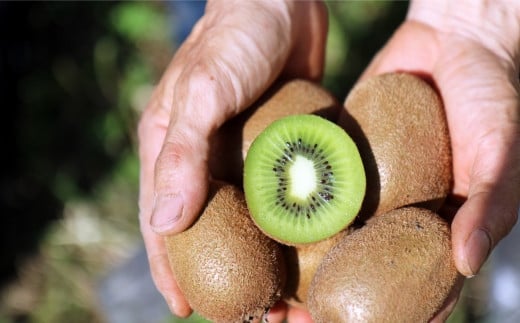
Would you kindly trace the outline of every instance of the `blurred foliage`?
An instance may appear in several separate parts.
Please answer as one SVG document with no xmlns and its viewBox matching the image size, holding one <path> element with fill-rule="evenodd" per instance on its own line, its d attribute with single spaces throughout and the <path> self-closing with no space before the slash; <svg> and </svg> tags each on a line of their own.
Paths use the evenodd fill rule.
<svg viewBox="0 0 520 323">
<path fill-rule="evenodd" d="M 0 129 L 4 142 L 1 160 L 5 166 L 0 185 L 0 198 L 4 222 L 0 239 L 3 256 L 0 260 L 0 281 L 5 288 L 0 300 L 0 322 L 103 322 L 95 294 L 97 280 L 128 255 L 140 239 L 137 220 L 138 162 L 136 154 L 136 125 L 139 114 L 147 102 L 152 89 L 175 50 L 172 31 L 175 24 L 168 10 L 168 3 L 135 1 L 131 2 L 0 2 L 0 86 L 4 124 Z M 324 84 L 341 101 L 374 55 L 383 45 L 404 18 L 408 3 L 383 1 L 327 1 L 330 17 Z M 452 322 L 466 322 L 465 309 L 460 305 L 452 318 Z M 165 318 L 165 322 L 206 322 L 195 314 L 189 319 Z"/>
<path fill-rule="evenodd" d="M 154 82 L 159 78 L 174 49 L 171 40 L 163 3 L 133 2 L 0 2 L 0 30 L 2 42 L 0 53 L 0 87 L 5 124 L 2 130 L 4 141 L 2 160 L 6 167 L 1 181 L 0 196 L 4 221 L 0 238 L 3 256 L 0 261 L 0 279 L 5 289 L 0 304 L 0 321 L 15 322 L 100 322 L 94 297 L 95 281 L 112 264 L 126 256 L 132 245 L 140 241 L 137 220 L 138 164 L 136 153 L 136 124 L 140 111 L 148 99 Z M 6 286 L 15 276 L 20 279 Z"/>
</svg>

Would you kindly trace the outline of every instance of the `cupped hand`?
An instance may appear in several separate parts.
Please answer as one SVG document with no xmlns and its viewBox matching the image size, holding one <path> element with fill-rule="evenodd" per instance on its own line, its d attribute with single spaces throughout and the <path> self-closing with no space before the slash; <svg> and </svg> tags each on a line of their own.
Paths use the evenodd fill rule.
<svg viewBox="0 0 520 323">
<path fill-rule="evenodd" d="M 436 6 L 431 2 L 415 3 L 410 9 L 407 20 L 374 59 L 361 78 L 388 72 L 402 71 L 418 74 L 431 81 L 438 90 L 444 103 L 451 138 L 454 180 L 452 193 L 443 209 L 452 220 L 452 239 L 455 264 L 462 275 L 468 277 L 476 275 L 492 250 L 502 238 L 508 234 L 516 222 L 520 203 L 520 103 L 518 78 L 520 58 L 519 54 L 520 27 L 515 14 L 507 14 L 501 3 L 484 4 L 490 8 L 473 8 L 467 6 L 461 11 L 448 4 L 436 14 L 435 8 L 428 8 L 423 5 Z M 434 321 L 444 321 L 454 307 L 462 285 L 462 281 Z"/>
<path fill-rule="evenodd" d="M 326 7 L 321 3 L 280 1 L 215 1 L 208 2 L 204 16 L 199 21 L 188 38 L 176 53 L 156 88 L 139 124 L 140 192 L 139 199 L 140 225 L 148 256 L 153 280 L 174 314 L 184 317 L 191 313 L 191 309 L 178 287 L 169 265 L 162 235 L 181 232 L 193 223 L 199 214 L 206 199 L 209 178 L 208 159 L 210 138 L 223 123 L 253 103 L 269 86 L 276 79 L 281 76 L 296 77 L 318 80 L 322 75 L 327 25 Z M 285 308 L 273 311 L 273 317 L 281 319 L 285 314 Z"/>
</svg>

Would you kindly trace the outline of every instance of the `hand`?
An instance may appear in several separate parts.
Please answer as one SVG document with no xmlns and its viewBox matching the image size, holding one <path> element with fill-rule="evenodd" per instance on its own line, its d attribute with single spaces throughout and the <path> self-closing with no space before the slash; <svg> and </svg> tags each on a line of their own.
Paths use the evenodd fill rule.
<svg viewBox="0 0 520 323">
<path fill-rule="evenodd" d="M 155 90 L 139 124 L 139 156 L 141 164 L 139 205 L 140 211 L 140 225 L 148 256 L 153 279 L 174 314 L 184 317 L 191 313 L 191 309 L 179 289 L 169 266 L 162 235 L 180 233 L 195 221 L 206 199 L 210 174 L 207 166 L 210 137 L 224 122 L 249 106 L 263 93 L 276 78 L 286 76 L 318 80 L 322 75 L 327 26 L 326 7 L 321 3 L 314 2 L 268 1 L 208 1 L 205 14 L 197 24 L 185 43 L 180 47 Z M 281 306 L 279 311 L 274 310 L 272 321 L 279 320 L 285 316 L 285 307 Z"/>
<path fill-rule="evenodd" d="M 452 237 L 455 264 L 462 275 L 469 277 L 476 275 L 494 247 L 512 228 L 516 222 L 520 201 L 520 145 L 519 56 L 520 27 L 518 21 L 520 7 L 506 3 L 451 2 L 442 0 L 437 2 L 413 2 L 406 21 L 398 30 L 366 70 L 362 78 L 387 72 L 404 71 L 421 75 L 433 82 L 441 94 L 445 107 L 452 145 L 454 185 L 445 210 L 453 210 Z M 442 312 L 437 315 L 436 322 L 445 320 L 455 305 L 459 292 L 455 291 Z"/>
</svg>

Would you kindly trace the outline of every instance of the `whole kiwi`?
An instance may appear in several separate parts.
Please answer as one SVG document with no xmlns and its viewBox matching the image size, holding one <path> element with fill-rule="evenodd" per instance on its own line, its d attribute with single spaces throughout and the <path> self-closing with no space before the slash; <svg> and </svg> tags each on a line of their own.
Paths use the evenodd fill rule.
<svg viewBox="0 0 520 323">
<path fill-rule="evenodd" d="M 212 138 L 210 147 L 211 151 L 209 163 L 210 170 L 214 178 L 227 181 L 240 186 L 242 182 L 243 165 L 247 152 L 253 140 L 272 122 L 286 116 L 298 114 L 315 114 L 330 120 L 337 120 L 341 106 L 335 97 L 318 83 L 302 79 L 293 79 L 289 80 L 280 80 L 274 83 L 253 105 L 237 116 L 224 124 L 215 134 Z"/>
<path fill-rule="evenodd" d="M 432 211 L 414 207 L 405 207 L 388 212 L 372 219 L 368 224 L 345 237 L 328 253 L 320 265 L 309 290 L 308 306 L 311 314 L 316 323 L 325 322 L 426 322 L 438 312 L 457 282 L 458 275 L 452 256 L 449 227 L 445 221 Z"/>
<path fill-rule="evenodd" d="M 283 249 L 287 266 L 287 281 L 284 294 L 284 299 L 289 305 L 301 308 L 307 308 L 307 303 L 308 291 L 312 280 L 319 266 L 330 249 L 342 240 L 343 236 L 348 234 L 353 231 L 352 226 L 327 239 L 309 244 L 297 246 L 283 246 Z"/>
<path fill-rule="evenodd" d="M 179 286 L 191 307 L 202 316 L 214 322 L 248 322 L 261 317 L 281 296 L 285 278 L 285 264 L 280 246 L 272 240 L 268 238 L 253 224 L 247 209 L 242 191 L 231 185 L 212 182 L 207 205 L 198 220 L 184 232 L 165 238 L 168 255 L 172 270 Z"/>
<path fill-rule="evenodd" d="M 413 205 L 425 207 L 435 211 L 441 206 L 451 188 L 452 182 L 451 150 L 448 129 L 442 102 L 438 94 L 427 82 L 416 76 L 405 73 L 389 73 L 372 77 L 358 83 L 351 91 L 347 97 L 338 122 L 351 136 L 358 146 L 367 174 L 367 191 L 360 217 L 365 220 L 373 215 L 377 215 L 402 206 Z"/>
</svg>

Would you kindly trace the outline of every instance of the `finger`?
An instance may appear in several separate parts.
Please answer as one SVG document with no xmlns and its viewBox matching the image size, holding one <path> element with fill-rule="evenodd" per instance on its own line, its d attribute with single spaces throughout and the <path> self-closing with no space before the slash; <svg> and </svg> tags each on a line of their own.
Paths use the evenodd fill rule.
<svg viewBox="0 0 520 323">
<path fill-rule="evenodd" d="M 466 276 L 476 275 L 492 250 L 504 236 L 508 234 L 517 221 L 520 198 L 520 138 L 520 109 L 518 99 L 505 101 L 501 111 L 509 111 L 498 127 L 494 127 L 485 135 L 477 139 L 478 144 L 474 146 L 475 153 L 472 166 L 470 170 L 467 200 L 457 212 L 452 224 L 452 234 L 455 262 L 460 272 Z M 494 104 L 498 105 L 503 103 L 497 100 Z M 490 121 L 494 116 L 489 116 Z"/>
<path fill-rule="evenodd" d="M 190 225 L 200 213 L 207 196 L 209 175 L 208 166 L 210 137 L 227 119 L 235 115 L 251 102 L 258 92 L 262 92 L 264 82 L 257 83 L 255 88 L 249 87 L 253 84 L 246 74 L 236 75 L 236 71 L 224 61 L 209 55 L 196 58 L 194 63 L 187 67 L 179 77 L 173 95 L 173 101 L 170 120 L 163 145 L 155 165 L 154 207 L 150 223 L 155 232 L 161 234 L 174 234 L 182 231 Z"/>
<path fill-rule="evenodd" d="M 292 307 L 288 307 L 287 320 L 290 323 L 312 323 L 313 321 L 308 311 L 302 308 L 294 307 L 290 306 Z"/>
<path fill-rule="evenodd" d="M 167 254 L 162 237 L 158 236 L 152 231 L 142 233 L 144 234 L 148 252 L 148 260 L 153 281 L 155 285 L 165 300 L 171 312 L 177 316 L 182 317 L 188 317 L 192 312 L 191 308 L 176 282 L 175 277 L 169 265 Z"/>
<path fill-rule="evenodd" d="M 286 303 L 282 301 L 278 301 L 269 311 L 267 318 L 267 322 L 272 323 L 282 323 L 286 317 L 287 313 L 287 305 Z"/>
<path fill-rule="evenodd" d="M 520 198 L 518 183 L 520 183 L 520 158 L 516 157 L 516 165 L 502 164 L 500 169 L 493 170 L 493 173 L 500 174 L 496 179 L 488 180 L 486 175 L 474 175 L 470 187 L 469 195 L 467 200 L 456 214 L 452 224 L 454 252 L 454 256 L 457 267 L 462 274 L 469 277 L 476 275 L 492 250 L 502 238 L 508 234 L 517 221 Z M 510 149 L 516 149 L 515 153 L 518 157 L 518 143 Z"/>
<path fill-rule="evenodd" d="M 292 28 L 292 35 L 295 45 L 292 49 L 281 76 L 289 78 L 303 78 L 318 82 L 321 80 L 324 68 L 325 60 L 325 54 L 328 26 L 328 13 L 326 4 L 320 1 L 302 1 L 295 7 L 294 14 L 297 18 L 293 20 L 299 24 Z"/>
<path fill-rule="evenodd" d="M 158 290 L 163 296 L 171 311 L 176 315 L 182 317 L 188 316 L 191 312 L 190 308 L 176 283 L 174 276 L 169 266 L 165 248 L 163 238 L 154 233 L 149 225 L 149 218 L 152 211 L 153 203 L 153 190 L 154 184 L 153 180 L 154 164 L 161 149 L 163 140 L 166 132 L 166 124 L 160 110 L 155 106 L 156 100 L 152 100 L 150 105 L 141 118 L 139 126 L 139 137 L 141 141 L 147 143 L 139 145 L 139 155 L 141 163 L 140 172 L 140 183 L 139 212 L 140 226 L 147 253 L 152 278 Z"/>
<path fill-rule="evenodd" d="M 188 227 L 199 213 L 207 195 L 208 185 L 208 177 L 207 158 L 208 154 L 207 137 L 190 128 L 191 124 L 181 119 L 179 123 L 174 125 L 168 133 L 156 163 L 155 167 L 153 209 L 150 225 L 156 233 L 171 234 L 179 232 Z"/>
<path fill-rule="evenodd" d="M 433 317 L 430 323 L 441 323 L 445 322 L 453 311 L 459 299 L 461 291 L 463 287 L 465 278 L 460 274 L 456 283 L 452 289 L 440 311 Z"/>
<path fill-rule="evenodd" d="M 503 237 L 508 234 L 516 222 L 520 198 L 520 103 L 516 70 L 495 55 L 469 41 L 457 40 L 458 47 L 445 56 L 439 65 L 447 66 L 438 70 L 436 75 L 445 103 L 452 141 L 454 176 L 454 194 L 467 197 L 466 201 L 456 213 L 452 223 L 452 237 L 455 263 L 459 271 L 466 276 L 476 275 L 492 250 Z M 453 62 L 449 67 L 447 61 Z M 473 55 L 462 55 L 469 52 Z"/>
</svg>

